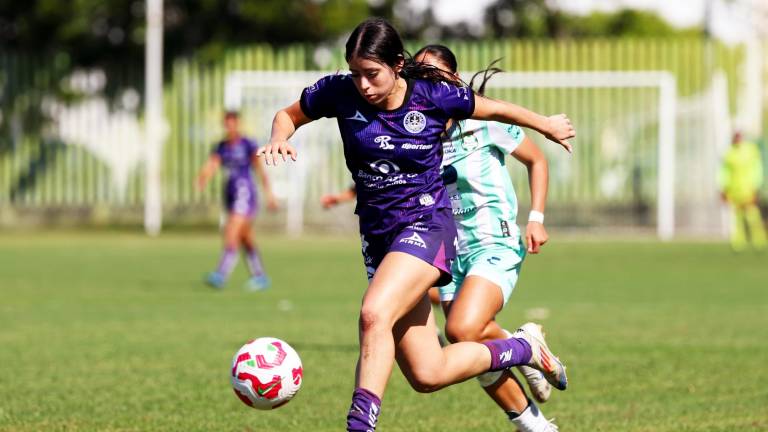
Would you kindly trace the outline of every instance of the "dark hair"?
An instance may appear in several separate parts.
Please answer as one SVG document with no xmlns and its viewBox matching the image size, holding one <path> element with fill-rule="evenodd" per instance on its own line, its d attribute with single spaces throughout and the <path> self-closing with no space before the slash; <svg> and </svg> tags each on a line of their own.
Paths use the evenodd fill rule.
<svg viewBox="0 0 768 432">
<path fill-rule="evenodd" d="M 469 85 L 475 92 L 477 94 L 484 95 L 487 82 L 497 73 L 502 72 L 502 69 L 494 66 L 501 61 L 501 57 L 491 62 L 486 69 L 476 72 L 471 79 Z M 479 86 L 475 90 L 475 79 L 482 74 L 482 80 Z"/>
<path fill-rule="evenodd" d="M 239 119 L 239 113 L 238 111 L 230 110 L 226 110 L 224 114 L 224 119 Z"/>
<path fill-rule="evenodd" d="M 437 82 L 441 81 L 459 85 L 463 84 L 458 80 L 454 80 L 444 76 L 439 68 L 414 61 L 410 54 L 406 51 L 399 35 L 392 25 L 387 21 L 381 18 L 369 18 L 355 28 L 346 42 L 345 58 L 347 62 L 356 57 L 372 60 L 394 67 L 402 60 L 404 63 L 399 75 L 404 78 L 422 79 Z"/>
<path fill-rule="evenodd" d="M 448 72 L 456 74 L 458 67 L 456 58 L 453 52 L 446 46 L 438 44 L 430 44 L 419 49 L 414 56 L 416 58 L 423 54 L 428 54 L 437 58 L 441 62 L 448 66 L 450 70 Z"/>
<path fill-rule="evenodd" d="M 449 67 L 451 73 L 456 73 L 458 69 L 457 61 L 453 52 L 446 46 L 438 44 L 431 44 L 423 47 L 416 53 L 415 58 L 423 54 L 428 54 L 437 58 L 442 63 Z M 468 85 L 471 87 L 476 94 L 484 95 L 486 84 L 491 77 L 497 73 L 502 72 L 502 70 L 494 65 L 498 63 L 501 59 L 496 59 L 485 69 L 474 74 Z M 478 88 L 475 90 L 475 79 L 482 74 L 482 80 Z"/>
</svg>

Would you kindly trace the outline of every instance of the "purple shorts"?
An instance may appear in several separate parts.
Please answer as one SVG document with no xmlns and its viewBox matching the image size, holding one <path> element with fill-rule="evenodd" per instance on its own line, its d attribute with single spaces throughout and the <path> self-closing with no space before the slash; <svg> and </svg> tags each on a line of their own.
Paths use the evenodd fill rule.
<svg viewBox="0 0 768 432">
<path fill-rule="evenodd" d="M 388 252 L 403 252 L 418 258 L 437 268 L 441 274 L 435 286 L 443 286 L 451 282 L 451 265 L 456 256 L 455 242 L 456 238 L 456 229 L 450 207 L 436 210 L 422 219 L 411 224 L 399 227 L 391 232 L 383 235 L 372 235 L 361 231 L 362 252 L 369 281 L 373 278 L 374 273 Z"/>
<path fill-rule="evenodd" d="M 256 190 L 251 180 L 244 178 L 235 178 L 227 182 L 224 193 L 225 206 L 228 212 L 248 217 L 250 218 L 255 216 L 258 211 Z"/>
</svg>

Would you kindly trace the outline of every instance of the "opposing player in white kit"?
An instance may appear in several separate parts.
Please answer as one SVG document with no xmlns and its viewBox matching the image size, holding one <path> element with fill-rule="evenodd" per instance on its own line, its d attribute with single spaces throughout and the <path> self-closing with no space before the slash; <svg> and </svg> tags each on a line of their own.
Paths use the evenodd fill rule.
<svg viewBox="0 0 768 432">
<path fill-rule="evenodd" d="M 456 122 L 449 126 L 443 144 L 443 177 L 451 203 L 458 236 L 457 257 L 452 266 L 453 283 L 439 288 L 446 316 L 446 335 L 450 341 L 481 341 L 503 337 L 506 333 L 493 319 L 507 302 L 516 284 L 526 252 L 516 221 L 517 199 L 505 162 L 505 156 L 510 154 L 527 167 L 531 186 L 532 209 L 526 232 L 527 252 L 535 254 L 548 239 L 543 221 L 548 179 L 547 160 L 539 149 L 518 126 L 469 119 Z M 553 431 L 558 428 L 546 419 L 535 404 L 527 399 L 522 389 L 508 370 L 482 374 L 478 379 L 486 391 L 507 414 L 511 422 L 523 432 Z M 456 74 L 457 62 L 452 52 L 443 45 L 430 45 L 418 50 L 415 60 L 432 65 L 451 74 Z M 534 397 L 541 402 L 548 400 L 551 387 L 538 370 L 523 366 L 519 369 L 524 374 Z M 481 94 L 484 83 L 478 89 Z"/>
</svg>

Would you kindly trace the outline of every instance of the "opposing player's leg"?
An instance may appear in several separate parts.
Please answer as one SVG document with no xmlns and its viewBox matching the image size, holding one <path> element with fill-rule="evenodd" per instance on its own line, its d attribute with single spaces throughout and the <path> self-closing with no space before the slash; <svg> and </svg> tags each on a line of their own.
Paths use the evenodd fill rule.
<svg viewBox="0 0 768 432">
<path fill-rule="evenodd" d="M 512 337 L 492 319 L 505 303 L 505 296 L 511 295 L 511 287 L 507 290 L 485 278 L 477 275 L 471 275 L 464 279 L 460 290 L 452 302 L 446 305 L 447 323 L 446 330 L 448 337 L 455 341 L 484 341 Z M 486 392 L 506 414 L 509 419 L 523 432 L 552 430 L 554 426 L 544 417 L 534 403 L 527 398 L 520 384 L 508 370 L 496 372 L 487 372 L 477 377 Z M 547 399 L 552 388 L 538 370 L 527 368 L 536 373 L 533 385 L 529 384 L 536 398 Z"/>
<path fill-rule="evenodd" d="M 237 263 L 238 255 L 238 248 L 240 241 L 240 237 L 243 227 L 248 221 L 246 216 L 232 212 L 230 212 L 223 230 L 223 249 L 216 270 L 208 274 L 206 281 L 210 286 L 217 288 L 222 288 Z"/>
</svg>

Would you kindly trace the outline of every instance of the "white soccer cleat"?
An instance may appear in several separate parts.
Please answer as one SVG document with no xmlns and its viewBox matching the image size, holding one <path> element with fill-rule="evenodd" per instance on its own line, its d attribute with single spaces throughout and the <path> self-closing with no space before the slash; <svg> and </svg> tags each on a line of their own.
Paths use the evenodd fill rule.
<svg viewBox="0 0 768 432">
<path fill-rule="evenodd" d="M 530 345 L 532 354 L 528 366 L 532 367 L 541 371 L 548 382 L 556 388 L 564 391 L 567 387 L 567 379 L 565 367 L 560 361 L 549 349 L 545 341 L 540 325 L 530 322 L 517 329 L 513 335 L 514 337 L 523 339 Z"/>
<path fill-rule="evenodd" d="M 540 371 L 529 366 L 521 366 L 516 367 L 521 374 L 523 375 L 531 393 L 536 401 L 542 403 L 547 402 L 551 394 L 552 387 Z M 508 338 L 514 337 L 512 333 L 505 329 L 502 329 Z"/>
<path fill-rule="evenodd" d="M 536 401 L 542 403 L 546 402 L 551 395 L 552 387 L 542 372 L 529 366 L 518 366 L 517 369 L 524 377 L 531 393 Z"/>
</svg>

